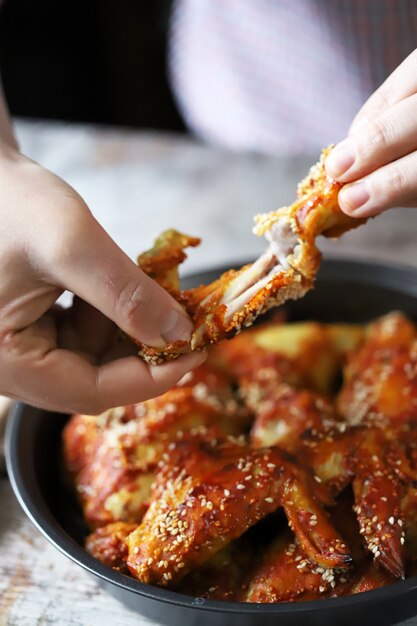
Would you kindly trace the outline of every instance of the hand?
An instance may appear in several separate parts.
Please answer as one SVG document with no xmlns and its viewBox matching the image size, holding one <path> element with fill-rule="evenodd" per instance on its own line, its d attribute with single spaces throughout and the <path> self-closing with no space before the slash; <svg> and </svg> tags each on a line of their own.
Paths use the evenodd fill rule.
<svg viewBox="0 0 417 626">
<path fill-rule="evenodd" d="M 180 379 L 184 373 L 204 360 L 205 355 L 194 353 L 162 366 L 149 367 L 135 355 L 133 343 L 121 341 L 119 329 L 149 345 L 162 346 L 168 341 L 189 338 L 193 325 L 179 304 L 135 265 L 117 246 L 94 218 L 80 196 L 59 178 L 16 152 L 13 148 L 1 145 L 0 152 L 0 393 L 47 409 L 69 412 L 98 413 L 112 406 L 137 402 L 162 393 Z M 77 295 L 70 310 L 59 309 L 55 302 L 65 289 Z"/>
<path fill-rule="evenodd" d="M 354 119 L 346 139 L 337 145 L 326 160 L 326 170 L 329 175 L 341 183 L 350 183 L 343 187 L 339 194 L 339 205 L 344 212 L 355 217 L 365 217 L 377 214 L 394 206 L 417 207 L 417 49 L 395 70 L 365 104 Z"/>
</svg>

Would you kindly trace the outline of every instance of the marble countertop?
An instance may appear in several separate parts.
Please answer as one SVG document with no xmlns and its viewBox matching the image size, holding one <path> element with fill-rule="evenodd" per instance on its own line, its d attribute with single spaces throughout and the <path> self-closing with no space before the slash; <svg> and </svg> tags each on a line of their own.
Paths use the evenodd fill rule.
<svg viewBox="0 0 417 626">
<path fill-rule="evenodd" d="M 153 238 L 164 229 L 173 227 L 204 239 L 200 248 L 192 251 L 184 269 L 186 273 L 254 257 L 262 248 L 262 242 L 251 233 L 253 214 L 276 208 L 291 201 L 297 183 L 307 172 L 317 155 L 293 159 L 274 158 L 255 154 L 237 154 L 204 146 L 182 136 L 59 124 L 18 121 L 17 130 L 23 152 L 63 177 L 84 197 L 94 214 L 115 240 L 132 258 L 151 245 Z M 55 550 L 34 528 L 17 504 L 7 480 L 4 476 L 0 482 L 0 626 L 96 626 L 143 626 L 150 623 L 129 610 L 102 590 L 94 579 Z M 417 210 L 397 209 L 386 213 L 356 231 L 346 234 L 339 242 L 324 241 L 321 247 L 326 254 L 373 259 L 417 266 L 416 240 Z M 407 621 L 407 626 L 417 626 L 417 618 Z"/>
</svg>

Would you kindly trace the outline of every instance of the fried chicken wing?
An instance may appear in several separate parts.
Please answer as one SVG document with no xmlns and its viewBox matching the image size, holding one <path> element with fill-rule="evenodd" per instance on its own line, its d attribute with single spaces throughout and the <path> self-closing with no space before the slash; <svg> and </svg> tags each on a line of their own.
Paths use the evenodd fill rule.
<svg viewBox="0 0 417 626">
<path fill-rule="evenodd" d="M 98 417 L 75 415 L 64 430 L 64 452 L 67 459 L 67 469 L 71 472 L 88 524 L 93 528 L 116 521 L 139 522 L 144 514 L 157 467 L 167 446 L 174 440 L 187 434 L 194 437 L 209 437 L 242 433 L 247 423 L 248 414 L 233 395 L 230 378 L 209 365 L 204 365 L 185 377 L 177 386 L 160 397 L 132 406 L 113 409 Z"/>
<path fill-rule="evenodd" d="M 417 568 L 417 337 L 415 325 L 402 314 L 392 313 L 363 327 L 309 323 L 284 324 L 282 319 L 255 327 L 231 341 L 210 348 L 208 360 L 161 397 L 132 406 L 113 409 L 98 417 L 74 415 L 64 432 L 64 451 L 67 473 L 76 488 L 88 524 L 93 530 L 86 540 L 86 549 L 103 563 L 144 582 L 211 599 L 250 602 L 280 602 L 342 596 L 377 588 L 414 573 Z M 159 268 L 168 283 L 175 278 L 161 255 Z M 184 241 L 176 239 L 179 259 Z"/>
<path fill-rule="evenodd" d="M 268 547 L 260 564 L 252 570 L 248 588 L 240 600 L 247 602 L 275 603 L 299 600 L 311 600 L 319 597 L 336 586 L 337 581 L 347 582 L 346 576 L 349 570 L 347 567 L 327 568 L 319 565 L 308 558 L 297 540 L 294 536 L 288 533 L 284 533 L 280 536 Z"/>
<path fill-rule="evenodd" d="M 269 245 L 263 255 L 252 264 L 225 273 L 211 284 L 184 291 L 179 288 L 178 265 L 185 257 L 184 248 L 199 241 L 171 230 L 164 233 L 155 241 L 154 248 L 139 257 L 138 262 L 142 269 L 159 282 L 184 306 L 194 323 L 194 330 L 190 344 L 183 341 L 171 343 L 160 349 L 137 342 L 140 355 L 149 363 L 155 364 L 174 358 L 187 351 L 201 349 L 208 344 L 216 343 L 226 337 L 231 337 L 245 327 L 250 326 L 259 315 L 289 299 L 299 299 L 313 286 L 321 256 L 315 242 L 317 236 L 337 237 L 346 231 L 356 227 L 365 221 L 349 217 L 340 210 L 337 199 L 341 185 L 327 176 L 324 166 L 325 158 L 330 149 L 327 149 L 305 179 L 298 186 L 297 199 L 292 205 L 267 214 L 256 216 L 255 234 L 266 237 Z"/>
<path fill-rule="evenodd" d="M 192 571 L 183 579 L 175 590 L 188 595 L 207 599 L 231 601 L 240 601 L 246 586 L 246 572 L 252 564 L 255 557 L 253 544 L 246 538 L 242 537 L 228 544 L 202 565 Z"/>
<path fill-rule="evenodd" d="M 344 385 L 337 402 L 338 409 L 349 425 L 364 424 L 385 426 L 394 421 L 417 417 L 417 335 L 415 327 L 404 315 L 394 312 L 376 321 L 368 327 L 366 340 L 358 351 L 352 354 L 344 373 Z"/>
<path fill-rule="evenodd" d="M 177 443 L 182 458 L 179 463 L 173 454 L 170 464 L 166 462 L 159 475 L 152 501 L 139 527 L 128 537 L 129 553 L 127 563 L 132 574 L 143 582 L 165 586 L 178 583 L 190 569 L 198 567 L 230 541 L 237 538 L 258 521 L 282 505 L 289 522 L 305 551 L 314 562 L 325 567 L 341 566 L 350 562 L 349 549 L 330 524 L 320 502 L 331 503 L 329 495 L 307 470 L 276 448 L 253 450 L 245 446 L 228 442 L 220 445 L 187 447 L 185 453 Z"/>
<path fill-rule="evenodd" d="M 235 377 L 244 401 L 255 417 L 251 431 L 251 440 L 256 447 L 276 445 L 294 453 L 299 445 L 299 438 L 307 430 L 319 431 L 341 421 L 331 401 L 331 393 L 339 377 L 348 352 L 358 346 L 363 336 L 363 329 L 353 325 L 325 325 L 308 322 L 288 324 L 267 323 L 251 329 L 229 342 L 225 342 L 215 347 L 212 351 L 214 361 Z"/>
<path fill-rule="evenodd" d="M 115 522 L 97 529 L 87 537 L 85 546 L 87 551 L 93 556 L 106 565 L 126 574 L 129 572 L 126 563 L 128 554 L 128 550 L 126 541 L 129 534 L 136 529 L 137 524 L 122 522 Z"/>
<path fill-rule="evenodd" d="M 269 407 L 256 414 L 252 435 L 255 445 L 290 445 L 292 451 L 301 455 L 314 470 L 317 476 L 327 484 L 335 496 L 352 482 L 360 531 L 367 548 L 380 565 L 396 577 L 402 578 L 405 574 L 404 545 L 404 520 L 402 502 L 406 492 L 417 476 L 409 457 L 415 455 L 416 446 L 412 434 L 412 420 L 417 417 L 415 402 L 416 383 L 413 363 L 416 358 L 415 328 L 411 322 L 399 314 L 392 314 L 369 326 L 361 346 L 355 351 L 350 351 L 344 371 L 344 381 L 337 403 L 338 412 L 328 403 L 318 402 L 310 392 L 275 386 L 272 396 L 268 394 Z M 296 432 L 297 438 L 288 436 Z"/>
<path fill-rule="evenodd" d="M 280 324 L 267 322 L 251 329 L 230 341 L 214 347 L 211 352 L 213 360 L 217 365 L 235 377 L 244 395 L 247 387 L 251 385 L 255 399 L 250 408 L 255 411 L 273 387 L 280 383 L 285 383 L 297 389 L 309 389 L 321 394 L 330 394 L 348 353 L 359 345 L 363 335 L 363 329 L 354 325 L 325 325 L 314 322 L 303 322 L 288 324 Z"/>
</svg>

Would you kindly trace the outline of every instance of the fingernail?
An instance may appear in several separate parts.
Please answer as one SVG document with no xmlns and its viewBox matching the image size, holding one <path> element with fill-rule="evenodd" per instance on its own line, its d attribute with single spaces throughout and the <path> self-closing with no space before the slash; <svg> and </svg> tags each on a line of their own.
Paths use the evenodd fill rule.
<svg viewBox="0 0 417 626">
<path fill-rule="evenodd" d="M 190 319 L 183 313 L 172 309 L 171 311 L 160 328 L 160 333 L 162 337 L 166 342 L 183 341 L 190 341 L 193 328 L 193 325 Z"/>
<path fill-rule="evenodd" d="M 341 176 L 351 168 L 355 160 L 355 153 L 351 142 L 349 139 L 345 139 L 340 143 L 331 151 L 326 160 L 326 171 L 331 177 L 336 179 Z"/>
<path fill-rule="evenodd" d="M 365 181 L 362 181 L 343 187 L 339 194 L 339 202 L 341 202 L 347 206 L 349 214 L 353 213 L 357 214 L 358 210 L 363 207 L 370 197 Z"/>
</svg>

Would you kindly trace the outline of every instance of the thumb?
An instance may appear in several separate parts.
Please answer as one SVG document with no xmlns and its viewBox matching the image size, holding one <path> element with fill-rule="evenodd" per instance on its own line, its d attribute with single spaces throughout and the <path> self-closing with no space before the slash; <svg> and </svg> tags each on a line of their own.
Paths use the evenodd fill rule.
<svg viewBox="0 0 417 626">
<path fill-rule="evenodd" d="M 66 234 L 66 240 L 61 245 L 54 263 L 53 277 L 63 288 L 72 292 L 102 312 L 126 333 L 141 342 L 154 347 L 162 347 L 168 342 L 179 340 L 190 341 L 193 324 L 182 307 L 161 287 L 144 273 L 117 245 L 91 214 L 87 213 L 82 228 L 77 228 L 73 236 Z"/>
</svg>

